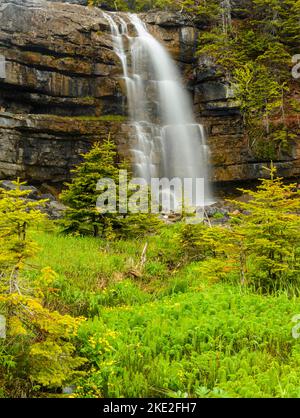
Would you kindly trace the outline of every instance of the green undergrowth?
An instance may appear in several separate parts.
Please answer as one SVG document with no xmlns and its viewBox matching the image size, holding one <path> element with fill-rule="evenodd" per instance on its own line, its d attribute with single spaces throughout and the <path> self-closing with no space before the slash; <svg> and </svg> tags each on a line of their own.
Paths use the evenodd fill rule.
<svg viewBox="0 0 300 418">
<path fill-rule="evenodd" d="M 180 252 L 178 245 L 174 241 L 174 235 L 178 226 L 171 228 L 165 228 L 160 235 L 150 236 L 141 241 L 131 240 L 107 241 L 90 237 L 76 237 L 59 234 L 58 231 L 46 232 L 41 230 L 32 232 L 33 237 L 40 247 L 40 252 L 31 263 L 32 268 L 27 273 L 34 276 L 41 266 L 50 266 L 57 274 L 55 285 L 57 291 L 49 303 L 54 304 L 59 308 L 74 314 L 97 315 L 101 306 L 116 306 L 124 304 L 141 303 L 154 299 L 160 294 L 171 293 L 188 285 L 188 278 L 181 284 L 182 278 L 177 273 L 178 261 L 176 257 Z M 147 259 L 145 264 L 141 267 L 141 257 L 143 250 L 147 244 Z"/>
<path fill-rule="evenodd" d="M 291 301 L 284 295 L 277 297 L 263 297 L 241 293 L 238 289 L 227 285 L 216 285 L 201 291 L 184 293 L 163 298 L 154 302 L 149 302 L 141 306 L 127 306 L 102 309 L 100 317 L 86 322 L 79 331 L 79 339 L 82 345 L 82 352 L 93 364 L 88 378 L 82 382 L 78 396 L 96 396 L 100 392 L 102 396 L 117 397 L 151 397 L 176 396 L 225 397 L 280 397 L 300 395 L 298 384 L 299 379 L 300 343 L 291 336 L 291 318 L 299 308 L 299 302 L 295 300 Z"/>
<path fill-rule="evenodd" d="M 35 269 L 49 265 L 57 274 L 54 284 L 55 292 L 48 296 L 47 305 L 64 313 L 81 314 L 87 319 L 80 327 L 77 339 L 77 351 L 88 360 L 84 370 L 86 374 L 76 382 L 76 390 L 72 397 L 299 397 L 300 359 L 300 341 L 292 337 L 293 317 L 300 312 L 300 300 L 283 292 L 271 295 L 260 295 L 231 281 L 230 274 L 225 281 L 218 281 L 207 278 L 201 262 L 178 263 L 182 260 L 176 238 L 181 225 L 175 225 L 164 229 L 159 234 L 140 241 L 132 240 L 108 242 L 100 239 L 74 237 L 61 235 L 56 230 L 48 231 L 39 230 L 31 233 L 41 248 L 40 252 L 30 263 L 29 275 L 35 275 Z M 147 243 L 147 261 L 141 266 L 141 255 Z"/>
</svg>

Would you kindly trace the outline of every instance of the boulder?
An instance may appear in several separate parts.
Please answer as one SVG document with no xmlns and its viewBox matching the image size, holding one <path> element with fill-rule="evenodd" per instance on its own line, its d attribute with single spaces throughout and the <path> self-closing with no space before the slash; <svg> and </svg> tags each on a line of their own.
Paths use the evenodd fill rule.
<svg viewBox="0 0 300 418">
<path fill-rule="evenodd" d="M 28 199 L 32 199 L 34 200 L 38 198 L 38 196 L 39 192 L 37 188 L 33 186 L 23 185 L 20 186 L 20 191 L 25 191 L 30 193 L 27 196 Z M 1 188 L 7 191 L 16 190 L 17 186 L 13 182 L 8 180 L 5 180 L 0 182 L 0 188 Z"/>
</svg>

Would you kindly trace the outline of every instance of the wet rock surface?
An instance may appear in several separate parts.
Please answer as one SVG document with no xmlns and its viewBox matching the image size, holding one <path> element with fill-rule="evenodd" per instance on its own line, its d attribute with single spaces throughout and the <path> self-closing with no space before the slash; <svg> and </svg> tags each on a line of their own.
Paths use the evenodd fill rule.
<svg viewBox="0 0 300 418">
<path fill-rule="evenodd" d="M 62 182 L 70 178 L 70 171 L 81 159 L 81 153 L 86 152 L 93 142 L 103 140 L 110 132 L 118 145 L 120 154 L 127 157 L 134 131 L 126 119 L 128 114 L 125 89 L 120 62 L 113 51 L 110 29 L 100 9 L 82 6 L 83 1 L 58 2 L 42 0 L 0 0 L 0 58 L 5 60 L 5 74 L 0 73 L 0 178 L 13 178 L 19 176 L 33 182 Z M 253 179 L 266 175 L 262 167 L 267 164 L 250 150 L 237 104 L 225 78 L 209 57 L 195 58 L 199 28 L 203 28 L 204 22 L 197 22 L 181 13 L 159 12 L 150 12 L 142 15 L 151 33 L 166 46 L 178 64 L 191 97 L 197 119 L 205 127 L 211 152 L 212 170 L 212 182 L 223 182 Z M 300 148 L 298 135 L 291 143 L 288 150 L 278 156 L 278 161 L 274 162 L 281 177 L 300 176 Z M 232 1 L 234 17 L 242 19 L 247 5 L 247 0 Z M 291 119 L 289 129 L 299 134 L 298 122 Z"/>
</svg>

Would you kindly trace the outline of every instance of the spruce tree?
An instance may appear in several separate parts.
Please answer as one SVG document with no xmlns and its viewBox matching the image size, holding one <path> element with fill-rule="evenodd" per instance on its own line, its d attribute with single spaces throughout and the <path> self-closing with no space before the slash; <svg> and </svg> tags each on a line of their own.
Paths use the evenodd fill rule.
<svg viewBox="0 0 300 418">
<path fill-rule="evenodd" d="M 45 200 L 32 201 L 27 198 L 31 190 L 23 190 L 21 186 L 26 184 L 19 181 L 14 182 L 15 189 L 11 190 L 0 189 L 0 314 L 5 338 L 0 338 L 0 365 L 1 387 L 3 393 L 11 396 L 20 397 L 20 391 L 22 395 L 30 396 L 37 387 L 60 388 L 77 374 L 76 369 L 86 362 L 76 355 L 73 341 L 82 319 L 61 314 L 48 308 L 46 302 L 47 296 L 52 291 L 56 275 L 49 266 L 36 274 L 30 274 L 29 269 L 25 269 L 27 263 L 37 252 L 38 246 L 28 233 L 28 228 L 34 228 L 46 218 L 40 210 Z"/>
<path fill-rule="evenodd" d="M 205 261 L 201 268 L 214 270 L 218 268 L 218 278 L 238 279 L 243 286 L 251 286 L 255 289 L 265 292 L 271 292 L 280 289 L 290 289 L 295 293 L 299 292 L 300 279 L 300 192 L 295 184 L 285 184 L 282 178 L 276 177 L 276 169 L 272 164 L 270 170 L 271 178 L 262 179 L 256 190 L 250 190 L 238 189 L 248 196 L 247 201 L 230 200 L 241 210 L 231 214 L 231 222 L 225 226 L 185 225 L 180 233 L 180 240 L 184 256 L 188 259 Z"/>
<path fill-rule="evenodd" d="M 29 225 L 39 223 L 45 219 L 45 215 L 40 211 L 41 205 L 42 207 L 46 200 L 33 201 L 27 200 L 30 190 L 23 190 L 22 187 L 27 183 L 21 182 L 18 180 L 13 182 L 15 188 L 11 190 L 0 189 L 0 274 L 4 275 L 4 270 L 19 270 L 23 265 L 26 259 L 34 254 L 36 250 L 36 245 L 31 239 L 27 237 L 27 230 Z"/>
<path fill-rule="evenodd" d="M 72 172 L 74 176 L 71 183 L 66 184 L 67 189 L 62 192 L 61 197 L 62 201 L 68 206 L 63 223 L 64 232 L 75 234 L 91 234 L 96 237 L 105 234 L 108 229 L 120 227 L 120 220 L 118 215 L 110 213 L 100 214 L 96 206 L 98 194 L 96 189 L 99 180 L 105 178 L 111 178 L 117 185 L 119 180 L 119 169 L 124 167 L 124 163 L 123 165 L 116 162 L 117 154 L 116 147 L 110 136 L 101 144 L 96 142 L 89 152 L 83 155 L 83 162 L 76 167 Z"/>
<path fill-rule="evenodd" d="M 88 153 L 83 156 L 83 162 L 76 167 L 73 171 L 74 176 L 72 182 L 67 184 L 67 189 L 63 191 L 61 197 L 64 203 L 68 206 L 63 223 L 63 228 L 64 232 L 74 234 L 99 236 L 107 238 L 112 238 L 123 235 L 136 237 L 149 232 L 155 232 L 160 223 L 156 216 L 146 213 L 119 213 L 120 202 L 119 201 L 119 178 L 120 170 L 127 170 L 128 174 L 127 185 L 130 180 L 130 173 L 128 170 L 128 165 L 125 161 L 121 162 L 117 162 L 117 151 L 116 146 L 109 136 L 102 144 L 96 143 Z M 101 212 L 97 206 L 97 200 L 100 193 L 97 189 L 97 182 L 102 179 L 108 179 L 113 180 L 116 186 L 116 211 Z M 130 191 L 127 196 L 130 197 Z"/>
<path fill-rule="evenodd" d="M 276 177 L 276 168 L 271 164 L 270 173 L 272 178 L 266 179 L 261 179 L 261 183 L 256 190 L 241 190 L 249 196 L 250 200 L 246 202 L 235 202 L 243 211 L 238 217 L 238 222 L 232 226 L 235 237 L 240 259 L 244 260 L 243 272 L 245 280 L 264 290 L 286 288 L 289 284 L 298 289 L 300 274 L 300 218 L 299 214 L 300 208 L 300 194 L 295 184 L 284 184 L 283 179 Z"/>
</svg>

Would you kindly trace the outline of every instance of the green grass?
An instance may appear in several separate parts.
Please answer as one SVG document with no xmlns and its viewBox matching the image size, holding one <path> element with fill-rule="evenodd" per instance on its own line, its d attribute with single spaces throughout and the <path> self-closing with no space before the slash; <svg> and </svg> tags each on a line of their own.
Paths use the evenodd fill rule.
<svg viewBox="0 0 300 418">
<path fill-rule="evenodd" d="M 171 289 L 173 286 L 167 265 L 168 261 L 168 251 L 163 251 L 167 245 L 170 253 L 169 259 L 177 248 L 170 247 L 175 228 L 171 228 L 162 232 L 161 236 L 149 237 L 143 241 L 138 240 L 109 242 L 104 240 L 85 237 L 77 237 L 67 236 L 54 232 L 32 231 L 32 236 L 39 246 L 40 250 L 37 256 L 30 264 L 34 267 L 28 274 L 37 274 L 40 269 L 46 266 L 51 267 L 58 275 L 55 286 L 58 290 L 57 296 L 52 296 L 51 303 L 59 309 L 72 314 L 93 316 L 98 314 L 101 306 L 114 306 L 126 303 L 141 303 L 156 298 L 157 293 L 168 291 L 166 286 L 162 289 L 161 282 L 170 283 Z M 140 277 L 135 278 L 134 274 L 139 272 L 140 258 L 146 243 L 148 243 L 147 262 Z M 165 258 L 162 260 L 162 252 Z M 130 285 L 130 292 L 127 291 Z"/>
<path fill-rule="evenodd" d="M 121 123 L 127 121 L 127 117 L 122 115 L 107 115 L 91 116 L 87 115 L 77 116 L 61 116 L 49 114 L 43 114 L 43 117 L 54 118 L 61 119 L 61 120 L 65 119 L 83 121 L 94 121 L 113 122 L 117 122 Z"/>
<path fill-rule="evenodd" d="M 31 233 L 42 249 L 38 256 L 30 262 L 33 268 L 29 274 L 36 274 L 39 268 L 51 266 L 58 274 L 55 285 L 57 291 L 46 302 L 60 311 L 84 316 L 88 318 L 81 327 L 77 343 L 78 351 L 87 358 L 86 376 L 77 383 L 76 397 L 163 397 L 167 396 L 218 397 L 300 397 L 299 381 L 300 377 L 300 341 L 292 338 L 292 317 L 300 312 L 300 298 L 290 298 L 284 293 L 267 296 L 256 294 L 237 285 L 207 280 L 199 262 L 179 266 L 180 252 L 175 239 L 179 225 L 162 229 L 160 234 L 143 241 L 123 241 L 109 242 L 98 239 L 63 236 L 54 231 L 50 232 L 36 231 Z M 141 252 L 148 241 L 147 261 L 143 268 L 139 267 Z"/>
<path fill-rule="evenodd" d="M 73 116 L 72 119 L 86 121 L 99 121 L 118 122 L 124 122 L 127 120 L 126 116 L 118 115 L 103 115 L 99 116 Z"/>
<path fill-rule="evenodd" d="M 113 122 L 124 122 L 127 120 L 126 116 L 118 115 L 102 115 L 100 116 L 72 116 L 72 119 L 78 120 L 89 121 L 94 121 Z"/>
<path fill-rule="evenodd" d="M 57 295 L 52 295 L 51 304 L 62 311 L 77 315 L 98 315 L 100 305 L 122 304 L 131 295 L 123 294 L 123 282 L 126 278 L 126 274 L 138 261 L 137 245 L 133 242 L 131 246 L 127 242 L 125 254 L 122 249 L 122 242 L 119 243 L 120 251 L 112 251 L 109 244 L 104 241 L 91 238 L 71 237 L 53 233 L 45 233 L 40 231 L 32 234 L 41 249 L 37 257 L 32 262 L 36 269 L 30 273 L 35 275 L 40 267 L 47 266 L 51 267 L 58 275 L 54 285 L 58 290 Z M 145 292 L 142 296 L 138 286 L 132 283 L 132 287 L 137 294 L 132 296 L 133 301 L 140 300 L 146 300 L 149 296 Z M 119 298 L 115 297 L 116 289 L 119 289 Z"/>
</svg>

